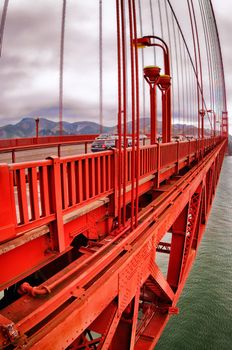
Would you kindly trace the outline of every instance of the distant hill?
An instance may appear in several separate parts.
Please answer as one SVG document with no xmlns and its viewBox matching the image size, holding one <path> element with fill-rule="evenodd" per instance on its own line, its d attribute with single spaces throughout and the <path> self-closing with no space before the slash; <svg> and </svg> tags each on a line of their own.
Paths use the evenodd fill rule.
<svg viewBox="0 0 232 350">
<path fill-rule="evenodd" d="M 27 117 L 15 124 L 10 124 L 0 127 L 0 138 L 10 138 L 31 137 L 35 136 L 35 119 Z M 88 134 L 95 134 L 100 133 L 100 126 L 98 123 L 87 121 L 74 122 L 74 123 L 63 121 L 63 135 L 73 135 Z M 39 129 L 39 135 L 42 136 L 48 136 L 46 135 L 54 136 L 59 134 L 59 122 L 52 121 L 46 118 L 40 118 Z M 174 124 L 174 133 L 182 133 L 184 127 L 184 134 L 193 134 L 193 129 L 196 134 L 196 128 L 192 126 L 186 125 Z M 140 124 L 141 131 L 142 133 L 145 126 L 145 133 L 150 133 L 150 118 L 141 119 Z M 117 126 L 109 127 L 103 126 L 103 132 L 117 132 Z M 127 132 L 130 133 L 132 132 L 132 125 L 131 121 L 127 123 Z M 158 121 L 158 132 L 161 133 L 161 123 L 162 122 Z"/>
<path fill-rule="evenodd" d="M 0 127 L 0 138 L 10 138 L 31 137 L 35 136 L 35 122 L 34 118 L 23 118 L 21 121 L 15 124 L 9 124 L 5 126 Z M 63 134 L 65 135 L 78 134 L 76 135 L 85 134 L 96 134 L 100 132 L 100 125 L 96 123 L 87 121 L 76 122 L 72 123 L 64 121 L 63 124 Z M 46 135 L 54 136 L 59 134 L 59 122 L 55 122 L 45 118 L 40 118 L 39 129 L 39 135 L 42 136 L 48 136 Z M 113 132 L 115 128 L 111 127 L 103 127 L 103 132 Z"/>
<path fill-rule="evenodd" d="M 35 119 L 27 117 L 15 124 L 10 124 L 0 127 L 0 138 L 12 138 L 31 137 L 35 136 Z M 92 134 L 96 134 L 100 133 L 100 126 L 98 123 L 87 121 L 74 122 L 74 123 L 63 121 L 63 135 L 75 135 Z M 40 118 L 39 131 L 39 136 L 54 136 L 59 135 L 59 122 L 52 121 L 46 118 Z M 180 134 L 184 132 L 185 135 L 197 135 L 197 129 L 195 126 L 178 124 L 174 124 L 173 129 L 173 134 Z M 140 120 L 141 133 L 143 133 L 143 129 L 145 126 L 145 133 L 150 133 L 150 118 L 145 118 Z M 116 126 L 110 127 L 103 126 L 103 132 L 110 133 L 118 132 Z M 232 155 L 232 135 L 229 138 L 229 154 Z M 130 133 L 132 132 L 132 123 L 128 121 L 127 126 L 127 132 Z M 161 123 L 162 122 L 158 121 L 158 132 L 161 133 Z M 209 130 L 205 134 L 210 134 Z"/>
</svg>

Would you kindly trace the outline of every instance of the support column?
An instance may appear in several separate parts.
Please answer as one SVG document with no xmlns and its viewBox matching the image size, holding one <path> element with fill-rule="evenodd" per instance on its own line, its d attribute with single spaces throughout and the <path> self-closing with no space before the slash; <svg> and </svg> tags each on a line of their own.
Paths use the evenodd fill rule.
<svg viewBox="0 0 232 350">
<path fill-rule="evenodd" d="M 158 86 L 162 93 L 162 141 L 163 143 L 170 142 L 171 140 L 171 122 L 170 117 L 171 119 L 170 100 L 170 88 L 171 84 L 170 80 L 171 80 L 169 75 L 160 75 Z"/>
<path fill-rule="evenodd" d="M 172 226 L 172 234 L 171 249 L 169 263 L 167 276 L 167 280 L 170 285 L 174 291 L 177 289 L 179 281 L 181 271 L 183 255 L 184 251 L 186 230 L 188 214 L 188 206 L 187 204 Z"/>
<path fill-rule="evenodd" d="M 151 144 L 155 144 L 156 143 L 157 135 L 157 116 L 156 95 L 156 87 L 159 81 L 160 75 L 160 68 L 156 66 L 148 66 L 144 68 L 144 77 L 147 82 L 148 82 L 150 89 L 150 129 L 151 138 L 150 142 Z"/>
</svg>

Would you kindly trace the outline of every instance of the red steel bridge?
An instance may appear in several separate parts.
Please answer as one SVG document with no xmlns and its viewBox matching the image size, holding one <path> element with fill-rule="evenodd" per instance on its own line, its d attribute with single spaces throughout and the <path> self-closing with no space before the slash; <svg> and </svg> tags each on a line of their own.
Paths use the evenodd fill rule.
<svg viewBox="0 0 232 350">
<path fill-rule="evenodd" d="M 99 122 L 104 125 L 104 90 L 110 86 L 116 91 L 115 110 L 118 138 L 115 149 L 96 153 L 88 152 L 88 145 L 97 135 L 75 136 L 62 136 L 64 55 L 66 12 L 69 3 L 64 0 L 61 22 L 60 69 L 59 87 L 60 137 L 38 137 L 0 141 L 0 153 L 11 153 L 11 162 L 0 164 L 0 285 L 2 293 L 0 304 L 0 349 L 137 349 L 153 349 L 170 317 L 178 312 L 177 304 L 194 260 L 207 223 L 227 145 L 228 133 L 228 122 L 223 64 L 217 26 L 211 1 L 153 1 L 111 0 L 111 13 L 104 11 L 105 1 L 96 2 L 99 16 L 98 47 L 98 86 L 96 97 L 99 101 Z M 115 55 L 111 68 L 115 75 L 115 80 L 108 83 L 104 59 L 107 48 L 104 38 L 106 32 L 104 16 L 112 16 L 111 24 L 114 29 Z M 36 161 L 26 159 L 32 148 L 58 147 L 57 155 Z M 4 56 L 3 34 L 10 5 L 5 1 L 2 14 L 0 31 L 1 55 Z M 61 148 L 71 144 L 83 144 L 81 154 L 62 156 Z M 25 151 L 25 162 L 16 162 L 16 151 Z M 143 146 L 140 140 L 140 133 L 150 134 Z M 128 133 L 132 139 L 132 147 L 126 147 Z"/>
</svg>

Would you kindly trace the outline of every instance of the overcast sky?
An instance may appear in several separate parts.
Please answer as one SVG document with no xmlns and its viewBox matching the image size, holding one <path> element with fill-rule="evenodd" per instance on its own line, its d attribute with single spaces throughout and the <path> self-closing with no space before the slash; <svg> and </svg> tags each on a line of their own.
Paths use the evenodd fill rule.
<svg viewBox="0 0 232 350">
<path fill-rule="evenodd" d="M 0 94 L 0 126 L 11 122 L 13 123 L 25 116 L 35 117 L 39 115 L 52 117 L 57 120 L 59 68 L 59 42 L 62 0 L 39 0 L 35 1 L 23 0 L 10 0 L 9 4 L 4 36 L 2 57 L 0 59 L 0 81 L 1 85 Z M 88 0 L 83 1 L 67 0 L 65 44 L 64 97 L 65 120 L 71 121 L 84 120 L 98 121 L 98 43 L 97 39 L 98 27 L 98 1 Z M 104 49 L 104 72 L 103 78 L 104 94 L 104 121 L 106 125 L 112 124 L 112 116 L 116 117 L 116 110 L 117 92 L 115 24 L 115 15 L 113 10 L 114 0 L 103 1 L 103 9 Z M 231 0 L 213 0 L 214 7 L 221 41 L 225 70 L 227 89 L 228 111 L 232 114 L 232 68 L 231 59 L 232 55 L 231 36 L 232 31 L 231 8 Z M 186 4 L 186 0 L 173 0 L 172 4 L 177 7 Z M 148 9 L 149 0 L 143 0 L 144 15 Z M 0 16 L 2 10 L 3 0 L 0 0 Z"/>
</svg>

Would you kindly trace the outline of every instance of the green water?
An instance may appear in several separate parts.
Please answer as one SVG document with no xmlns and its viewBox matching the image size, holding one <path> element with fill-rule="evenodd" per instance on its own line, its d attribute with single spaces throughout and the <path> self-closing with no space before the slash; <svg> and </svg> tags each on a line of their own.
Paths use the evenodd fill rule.
<svg viewBox="0 0 232 350">
<path fill-rule="evenodd" d="M 202 240 L 198 253 L 197 258 L 178 304 L 180 311 L 180 315 L 172 317 L 167 326 L 155 349 L 158 350 L 166 350 L 170 349 L 181 350 L 228 350 L 232 349 L 232 157 L 226 157 L 224 161 L 219 183 L 205 234 Z"/>
</svg>

